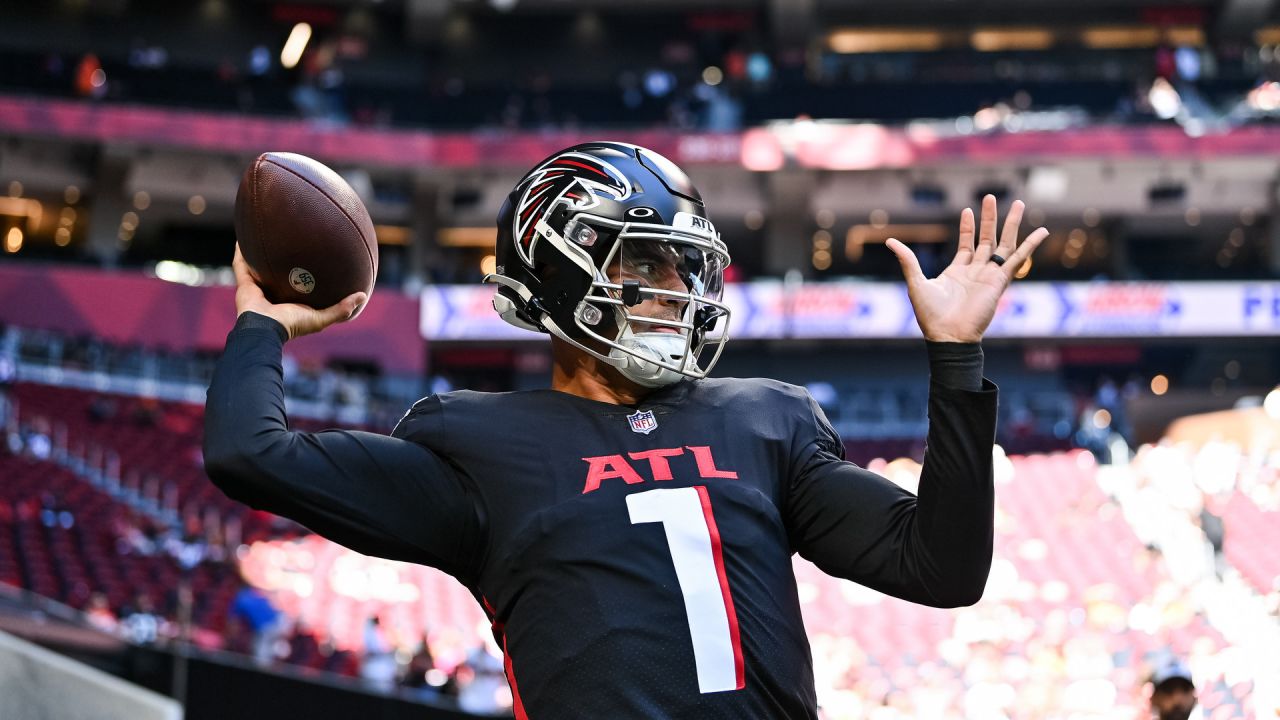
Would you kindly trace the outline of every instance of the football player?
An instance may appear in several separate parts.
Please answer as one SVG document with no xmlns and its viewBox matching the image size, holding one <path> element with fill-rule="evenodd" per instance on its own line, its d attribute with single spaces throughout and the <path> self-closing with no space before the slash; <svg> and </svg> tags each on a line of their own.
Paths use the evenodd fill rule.
<svg viewBox="0 0 1280 720">
<path fill-rule="evenodd" d="M 633 145 L 600 141 L 568 148 L 538 165 L 518 183 L 499 214 L 494 308 L 508 323 L 551 335 L 554 363 L 551 389 L 506 393 L 451 392 L 424 398 L 409 410 L 390 436 L 353 431 L 293 432 L 287 426 L 281 371 L 282 344 L 349 317 L 366 298 L 359 293 L 326 310 L 268 303 L 237 252 L 237 319 L 207 395 L 205 449 L 207 473 L 227 496 L 284 516 L 361 553 L 438 567 L 464 583 L 492 620 L 520 718 L 815 718 L 813 669 L 790 558 L 797 552 L 828 573 L 910 601 L 938 607 L 970 605 L 982 597 L 993 544 L 992 452 L 997 388 L 982 376 L 981 338 L 1014 274 L 1048 233 L 1042 227 L 1018 243 L 1023 204 L 1015 202 L 999 234 L 995 198 L 983 199 L 980 223 L 963 211 L 955 260 L 936 278 L 925 278 L 912 252 L 896 239 L 888 242 L 902 266 L 930 363 L 929 432 L 918 497 L 843 459 L 842 441 L 804 389 L 772 380 L 708 377 L 733 324 L 720 295 L 729 254 L 687 175 L 665 157 Z"/>
</svg>

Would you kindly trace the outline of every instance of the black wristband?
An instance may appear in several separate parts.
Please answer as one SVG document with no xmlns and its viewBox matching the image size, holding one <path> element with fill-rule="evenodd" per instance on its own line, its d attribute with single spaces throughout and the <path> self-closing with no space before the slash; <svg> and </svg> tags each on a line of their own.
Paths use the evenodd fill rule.
<svg viewBox="0 0 1280 720">
<path fill-rule="evenodd" d="M 926 341 L 932 381 L 949 388 L 974 391 L 982 390 L 984 356 L 980 343 L 938 342 Z"/>
<path fill-rule="evenodd" d="M 284 326 L 274 319 L 252 311 L 246 311 L 239 315 L 233 331 L 257 329 L 272 330 L 277 334 L 282 344 L 289 340 L 288 332 Z"/>
</svg>

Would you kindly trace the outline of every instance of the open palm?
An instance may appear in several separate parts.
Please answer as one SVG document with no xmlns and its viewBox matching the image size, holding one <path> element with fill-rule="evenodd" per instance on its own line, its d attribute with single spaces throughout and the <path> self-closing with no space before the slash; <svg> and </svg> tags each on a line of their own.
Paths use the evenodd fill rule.
<svg viewBox="0 0 1280 720">
<path fill-rule="evenodd" d="M 1019 245 L 1018 238 L 1024 207 L 1022 201 L 1015 201 L 1006 219 L 998 245 L 996 241 L 997 205 L 994 195 L 986 195 L 982 204 L 981 224 L 975 245 L 975 224 L 973 210 L 966 208 L 961 215 L 958 249 L 955 258 L 937 278 L 929 279 L 924 275 L 915 254 L 898 239 L 889 239 L 886 245 L 897 257 L 902 267 L 917 321 L 926 339 L 933 341 L 958 342 L 979 342 L 993 318 L 1000 298 L 1018 270 L 1049 233 L 1044 227 L 1036 229 Z M 1006 260 L 1001 265 L 995 258 Z"/>
</svg>

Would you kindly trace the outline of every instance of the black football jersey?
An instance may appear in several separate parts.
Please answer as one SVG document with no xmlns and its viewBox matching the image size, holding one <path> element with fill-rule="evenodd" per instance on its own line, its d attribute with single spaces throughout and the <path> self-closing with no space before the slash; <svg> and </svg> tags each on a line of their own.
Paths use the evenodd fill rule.
<svg viewBox="0 0 1280 720">
<path fill-rule="evenodd" d="M 211 479 L 233 498 L 298 520 L 331 539 L 368 554 L 433 565 L 466 584 L 488 614 L 504 651 L 518 718 L 815 718 L 817 711 L 810 654 L 790 558 L 797 551 L 829 573 L 911 600 L 941 607 L 972 603 L 981 595 L 990 563 L 992 536 L 991 444 L 994 436 L 995 391 L 931 387 L 931 435 L 918 497 L 842 459 L 842 443 L 804 389 L 766 379 L 690 379 L 655 392 L 637 407 L 617 406 L 550 390 L 504 393 L 450 392 L 419 401 L 389 436 L 345 431 L 290 433 L 285 424 L 279 366 L 281 339 L 265 320 L 244 321 L 232 333 L 207 398 L 206 463 Z"/>
</svg>

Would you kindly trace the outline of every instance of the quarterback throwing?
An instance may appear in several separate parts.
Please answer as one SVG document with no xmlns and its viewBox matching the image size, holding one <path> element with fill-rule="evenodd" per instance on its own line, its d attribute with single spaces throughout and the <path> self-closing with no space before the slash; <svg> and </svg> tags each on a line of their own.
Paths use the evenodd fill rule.
<svg viewBox="0 0 1280 720">
<path fill-rule="evenodd" d="M 1040 228 L 1018 243 L 1022 204 L 1015 202 L 999 235 L 995 198 L 984 198 L 980 221 L 964 210 L 955 259 L 939 277 L 928 279 L 905 244 L 888 242 L 901 264 L 930 360 L 929 431 L 918 497 L 843 459 L 843 443 L 805 389 L 771 380 L 709 377 L 733 324 L 721 295 L 729 255 L 689 178 L 668 159 L 634 145 L 599 141 L 566 149 L 535 167 L 515 186 L 498 218 L 495 309 L 508 323 L 550 335 L 555 365 L 550 389 L 508 393 L 451 392 L 421 399 L 388 436 L 353 431 L 294 432 L 287 429 L 281 368 L 283 343 L 350 317 L 366 299 L 360 292 L 327 309 L 268 303 L 237 253 L 237 320 L 208 392 L 204 452 L 209 476 L 232 499 L 294 519 L 320 534 L 363 553 L 437 567 L 466 585 L 493 622 L 520 718 L 815 718 L 817 714 L 811 659 L 790 559 L 797 552 L 826 572 L 910 601 L 944 608 L 972 604 L 981 598 L 991 563 L 993 535 L 992 451 L 997 388 L 982 376 L 980 340 L 1014 274 L 1048 233 Z"/>
</svg>

